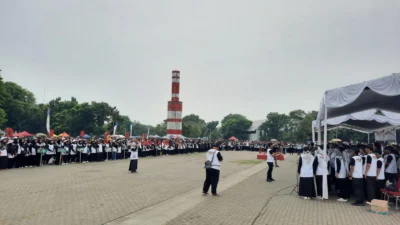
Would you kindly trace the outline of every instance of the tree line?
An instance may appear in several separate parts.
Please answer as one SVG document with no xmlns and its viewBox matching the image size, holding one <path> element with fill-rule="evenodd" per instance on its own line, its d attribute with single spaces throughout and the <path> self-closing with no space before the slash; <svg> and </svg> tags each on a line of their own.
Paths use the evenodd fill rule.
<svg viewBox="0 0 400 225">
<path fill-rule="evenodd" d="M 133 120 L 125 115 L 121 115 L 117 108 L 105 102 L 84 102 L 80 103 L 76 98 L 72 97 L 68 100 L 63 100 L 59 97 L 52 100 L 47 103 L 37 103 L 34 94 L 28 90 L 13 82 L 7 81 L 5 83 L 0 75 L 0 128 L 10 127 L 17 131 L 27 131 L 31 133 L 46 133 L 46 126 L 47 109 L 51 108 L 50 119 L 52 128 L 55 134 L 66 132 L 73 136 L 78 136 L 82 130 L 89 135 L 103 135 L 106 131 L 111 132 L 116 121 L 118 122 L 117 133 L 122 134 L 129 132 L 131 123 L 134 122 L 133 131 L 133 135 L 139 135 L 146 134 L 148 125 L 142 124 L 138 121 Z M 306 112 L 302 110 L 295 110 L 287 114 L 283 114 L 275 112 L 270 113 L 265 117 L 266 121 L 258 128 L 260 131 L 260 139 L 266 141 L 271 139 L 275 139 L 296 142 L 303 142 L 307 140 L 311 140 L 311 122 L 316 119 L 317 111 Z M 227 138 L 234 136 L 241 140 L 245 140 L 249 137 L 247 130 L 252 126 L 252 122 L 244 116 L 239 114 L 230 114 L 226 116 L 220 121 L 213 121 L 207 122 L 193 113 L 182 118 L 182 131 L 184 136 L 193 138 L 204 137 L 211 137 L 212 139 Z M 167 119 L 154 126 L 150 126 L 150 134 L 162 136 L 166 135 L 167 125 Z M 360 141 L 368 138 L 363 134 L 347 130 L 338 131 L 340 137 L 350 139 L 352 138 Z M 336 134 L 331 132 L 331 136 Z"/>
</svg>

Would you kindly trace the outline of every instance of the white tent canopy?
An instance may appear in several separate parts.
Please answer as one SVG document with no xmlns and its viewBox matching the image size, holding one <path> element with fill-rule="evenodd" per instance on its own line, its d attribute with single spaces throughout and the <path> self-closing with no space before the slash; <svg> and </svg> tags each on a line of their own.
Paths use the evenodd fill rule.
<svg viewBox="0 0 400 225">
<path fill-rule="evenodd" d="M 371 133 L 375 131 L 389 128 L 393 127 L 400 126 L 400 113 L 394 113 L 386 111 L 381 111 L 383 115 L 375 114 L 379 111 L 375 109 L 367 110 L 333 118 L 327 119 L 328 126 L 328 130 L 339 126 L 344 128 L 353 129 L 353 128 L 361 132 L 367 133 Z M 317 119 L 312 122 L 313 129 L 318 130 Z M 321 125 L 324 125 L 324 122 L 322 120 Z"/>
<path fill-rule="evenodd" d="M 327 113 L 327 118 L 331 118 L 351 114 L 355 112 L 364 111 L 370 109 L 378 109 L 398 113 L 400 113 L 400 105 L 393 103 L 400 102 L 400 73 L 368 81 L 362 82 L 361 83 L 326 91 L 319 110 L 318 119 L 322 121 L 325 117 L 325 108 L 329 109 Z"/>
<path fill-rule="evenodd" d="M 348 86 L 326 91 L 323 97 L 317 119 L 318 137 L 318 144 L 321 144 L 321 120 L 324 120 L 324 153 L 326 156 L 327 150 L 327 143 L 328 119 L 344 116 L 373 109 L 383 111 L 388 111 L 394 113 L 400 113 L 400 105 L 395 103 L 400 102 L 400 74 L 394 74 L 392 75 Z M 327 185 L 327 170 L 323 177 L 323 198 L 328 198 Z M 391 114 L 390 116 L 386 116 L 386 118 L 396 119 L 396 114 Z M 346 121 L 349 123 L 350 119 Z M 377 120 L 371 120 L 375 122 Z"/>
</svg>

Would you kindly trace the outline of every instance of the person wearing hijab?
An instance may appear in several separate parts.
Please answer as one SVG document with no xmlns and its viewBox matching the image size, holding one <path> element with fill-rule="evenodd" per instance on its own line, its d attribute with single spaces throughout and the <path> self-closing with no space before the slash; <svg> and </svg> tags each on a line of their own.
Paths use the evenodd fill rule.
<svg viewBox="0 0 400 225">
<path fill-rule="evenodd" d="M 15 145 L 14 146 L 14 141 L 12 140 L 8 140 L 7 145 L 7 154 L 8 158 L 7 163 L 7 167 L 8 169 L 12 169 L 14 165 L 15 161 L 15 157 L 17 153 L 14 147 Z"/>
<path fill-rule="evenodd" d="M 132 141 L 129 143 L 130 153 L 130 161 L 129 170 L 131 173 L 135 173 L 137 172 L 138 162 L 138 154 L 136 142 Z"/>
<path fill-rule="evenodd" d="M 343 155 L 344 147 L 340 145 L 339 150 L 335 150 L 335 167 L 336 187 L 337 185 L 339 199 L 336 200 L 338 201 L 347 202 L 350 194 L 350 186 L 347 178 L 348 172 L 349 172 L 344 159 Z"/>
<path fill-rule="evenodd" d="M 7 168 L 8 161 L 7 152 L 7 145 L 8 139 L 5 137 L 1 137 L 0 140 L 0 170 L 8 169 Z"/>
<path fill-rule="evenodd" d="M 317 196 L 317 198 L 322 199 L 323 191 L 322 193 L 323 181 L 323 176 L 324 174 L 328 175 L 329 173 L 329 164 L 326 162 L 329 162 L 329 156 L 325 156 L 328 158 L 326 160 L 322 149 L 319 146 L 316 151 L 315 149 L 315 157 L 317 161 L 318 165 L 317 164 L 316 176 Z M 330 192 L 330 186 L 328 186 L 329 190 Z"/>
<path fill-rule="evenodd" d="M 304 198 L 304 199 L 308 200 L 316 196 L 314 182 L 314 175 L 316 172 L 318 165 L 318 160 L 312 156 L 311 152 L 309 148 L 306 148 L 302 154 L 300 155 L 299 160 L 297 172 L 298 172 L 300 178 L 299 185 L 299 193 L 298 191 L 299 196 Z"/>
</svg>

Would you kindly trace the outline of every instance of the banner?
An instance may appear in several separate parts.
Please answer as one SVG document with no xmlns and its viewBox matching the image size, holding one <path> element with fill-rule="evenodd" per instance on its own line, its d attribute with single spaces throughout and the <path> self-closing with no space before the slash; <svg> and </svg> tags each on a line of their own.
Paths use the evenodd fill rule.
<svg viewBox="0 0 400 225">
<path fill-rule="evenodd" d="M 118 126 L 118 122 L 116 122 L 114 126 L 113 133 L 114 136 L 116 134 L 116 130 Z"/>
<path fill-rule="evenodd" d="M 80 132 L 80 137 L 83 137 L 85 134 L 83 130 Z"/>
<path fill-rule="evenodd" d="M 50 133 L 50 108 L 48 108 L 47 114 L 46 127 L 48 134 Z"/>
<path fill-rule="evenodd" d="M 8 137 L 12 137 L 14 134 L 14 132 L 12 128 L 7 128 L 6 127 L 5 132 Z"/>
<path fill-rule="evenodd" d="M 50 131 L 48 135 L 48 137 L 53 137 L 54 133 L 54 130 L 52 129 L 50 129 Z"/>
<path fill-rule="evenodd" d="M 375 141 L 396 141 L 396 130 L 394 127 L 393 129 L 389 129 L 385 130 L 377 131 L 374 132 L 375 136 Z"/>
</svg>

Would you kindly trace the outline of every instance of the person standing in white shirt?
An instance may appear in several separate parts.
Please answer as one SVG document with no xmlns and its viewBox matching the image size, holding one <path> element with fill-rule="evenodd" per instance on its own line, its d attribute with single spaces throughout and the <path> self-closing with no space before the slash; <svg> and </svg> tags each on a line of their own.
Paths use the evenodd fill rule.
<svg viewBox="0 0 400 225">
<path fill-rule="evenodd" d="M 366 148 L 367 155 L 366 164 L 366 168 L 364 176 L 365 180 L 366 178 L 366 183 L 367 201 L 370 202 L 374 199 L 376 198 L 376 188 L 377 168 L 377 158 L 373 152 L 373 147 L 370 143 Z"/>
<path fill-rule="evenodd" d="M 206 156 L 207 161 L 211 162 L 211 168 L 207 168 L 206 171 L 206 178 L 204 182 L 203 191 L 203 195 L 207 195 L 210 187 L 211 185 L 211 192 L 213 196 L 219 196 L 217 193 L 217 186 L 219 181 L 220 171 L 220 167 L 221 163 L 223 160 L 223 158 L 219 150 L 220 143 L 213 143 L 212 148 L 213 146 L 213 148 L 207 151 Z"/>
<path fill-rule="evenodd" d="M 359 155 L 360 153 L 359 149 L 355 149 L 357 150 L 353 150 L 352 157 L 351 159 L 350 157 L 350 166 L 349 179 L 353 181 L 352 182 L 353 191 L 355 198 L 355 202 L 351 204 L 354 206 L 364 206 L 364 190 L 363 169 L 363 160 L 361 156 Z"/>
<path fill-rule="evenodd" d="M 267 160 L 268 168 L 267 177 L 266 181 L 269 182 L 276 181 L 272 178 L 272 174 L 275 160 L 275 158 L 280 154 L 276 153 L 276 149 L 273 150 L 273 143 L 268 143 L 267 156 Z"/>
</svg>

